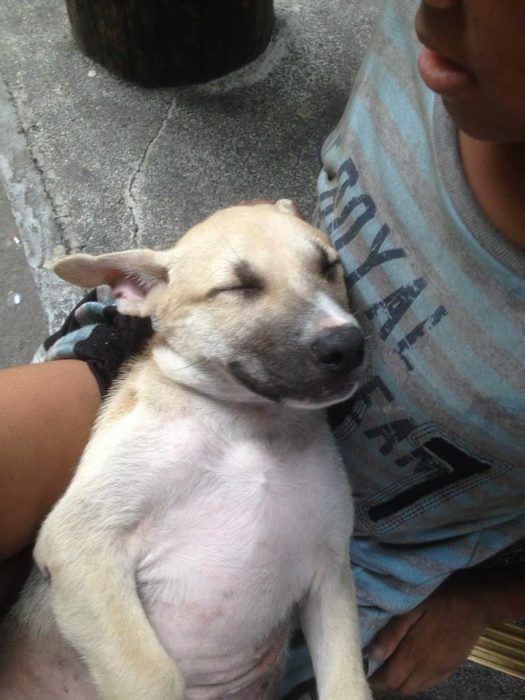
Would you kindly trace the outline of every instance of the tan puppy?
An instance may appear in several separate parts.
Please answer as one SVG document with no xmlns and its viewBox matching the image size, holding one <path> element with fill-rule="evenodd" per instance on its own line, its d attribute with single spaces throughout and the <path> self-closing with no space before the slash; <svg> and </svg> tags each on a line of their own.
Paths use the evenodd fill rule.
<svg viewBox="0 0 525 700">
<path fill-rule="evenodd" d="M 71 485 L 43 524 L 34 553 L 38 568 L 1 633 L 7 641 L 0 651 L 0 697 L 4 700 L 182 700 L 266 700 L 278 698 L 285 645 L 296 607 L 311 651 L 321 700 L 367 700 L 371 697 L 362 669 L 355 598 L 347 553 L 353 519 L 351 494 L 321 408 L 351 396 L 363 371 L 363 337 L 353 317 L 345 309 L 343 274 L 335 253 L 322 233 L 297 217 L 289 201 L 235 207 L 218 212 L 194 228 L 169 251 L 138 250 L 99 256 L 75 255 L 58 263 L 57 274 L 83 287 L 110 283 L 122 313 L 153 317 L 157 332 L 150 346 L 118 383 L 105 404 Z"/>
</svg>

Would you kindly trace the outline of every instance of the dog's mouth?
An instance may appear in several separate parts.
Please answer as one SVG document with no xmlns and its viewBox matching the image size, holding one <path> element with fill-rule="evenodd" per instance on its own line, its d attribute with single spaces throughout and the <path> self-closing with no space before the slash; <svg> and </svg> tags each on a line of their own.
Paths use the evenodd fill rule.
<svg viewBox="0 0 525 700">
<path fill-rule="evenodd" d="M 264 379 L 258 378 L 238 361 L 231 361 L 228 366 L 230 374 L 243 386 L 251 392 L 272 402 L 285 404 L 293 407 L 311 409 L 323 408 L 349 399 L 357 389 L 362 378 L 366 372 L 365 364 L 353 369 L 344 379 L 325 378 L 307 381 L 302 377 L 296 382 L 285 381 L 281 378 L 271 375 Z"/>
<path fill-rule="evenodd" d="M 269 385 L 268 383 L 261 381 L 252 376 L 243 368 L 241 363 L 237 361 L 233 361 L 229 363 L 228 368 L 233 377 L 251 392 L 263 397 L 272 401 L 279 402 L 281 399 L 281 395 L 277 387 Z"/>
</svg>

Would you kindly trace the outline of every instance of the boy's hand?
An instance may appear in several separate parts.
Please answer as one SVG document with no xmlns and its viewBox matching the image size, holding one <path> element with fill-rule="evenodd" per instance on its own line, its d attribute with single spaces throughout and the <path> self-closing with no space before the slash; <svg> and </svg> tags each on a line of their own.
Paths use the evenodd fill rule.
<svg viewBox="0 0 525 700">
<path fill-rule="evenodd" d="M 450 676 L 467 657 L 489 622 L 478 597 L 469 595 L 468 577 L 449 578 L 426 600 L 411 612 L 393 619 L 377 634 L 370 647 L 369 655 L 375 660 L 388 659 L 370 679 L 372 689 L 394 692 L 403 695 L 410 695 L 424 691 Z"/>
<path fill-rule="evenodd" d="M 139 318 L 123 315 L 118 312 L 109 287 L 100 286 L 86 295 L 69 315 L 59 330 L 44 341 L 43 347 L 44 353 L 38 353 L 38 360 L 76 359 L 86 362 L 97 382 L 103 397 L 122 366 L 131 356 L 140 351 L 153 332 L 150 318 Z"/>
</svg>

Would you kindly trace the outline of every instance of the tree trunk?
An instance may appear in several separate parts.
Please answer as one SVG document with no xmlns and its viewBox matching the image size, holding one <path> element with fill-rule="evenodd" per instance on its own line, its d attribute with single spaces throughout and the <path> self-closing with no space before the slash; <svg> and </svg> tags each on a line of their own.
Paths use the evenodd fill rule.
<svg viewBox="0 0 525 700">
<path fill-rule="evenodd" d="M 249 62 L 262 53 L 269 41 L 274 23 L 273 0 L 65 0 L 74 36 L 83 52 L 109 70 L 128 80 L 150 87 L 170 86 L 203 82 L 223 75 Z"/>
</svg>

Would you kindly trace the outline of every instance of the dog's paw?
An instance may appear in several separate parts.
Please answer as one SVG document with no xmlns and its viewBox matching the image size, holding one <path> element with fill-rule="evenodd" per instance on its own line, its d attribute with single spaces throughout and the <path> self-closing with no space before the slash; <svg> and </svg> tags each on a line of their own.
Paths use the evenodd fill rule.
<svg viewBox="0 0 525 700">
<path fill-rule="evenodd" d="M 373 700 L 373 695 L 371 690 L 367 684 L 358 684 L 352 683 L 344 687 L 335 689 L 320 695 L 319 700 Z"/>
</svg>

